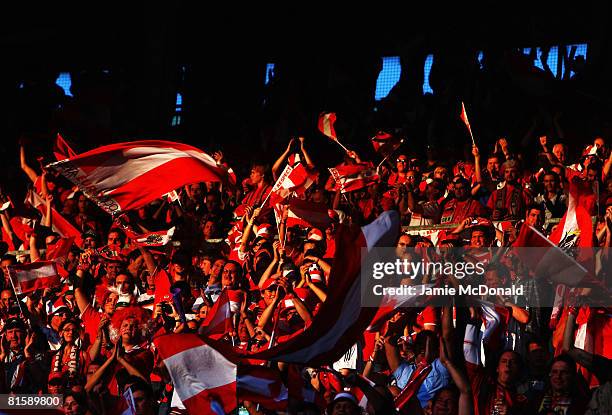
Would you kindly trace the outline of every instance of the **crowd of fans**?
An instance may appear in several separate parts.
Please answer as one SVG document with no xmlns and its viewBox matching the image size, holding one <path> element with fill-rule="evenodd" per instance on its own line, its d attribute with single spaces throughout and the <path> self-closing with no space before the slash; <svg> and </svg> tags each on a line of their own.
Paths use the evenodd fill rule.
<svg viewBox="0 0 612 415">
<path fill-rule="evenodd" d="M 21 146 L 21 167 L 47 209 L 45 215 L 18 201 L 25 194 L 11 195 L 13 204 L 2 209 L 4 278 L 0 295 L 1 357 L 0 393 L 33 394 L 63 394 L 65 414 L 117 414 L 123 391 L 131 389 L 138 414 L 182 413 L 170 379 L 151 344 L 154 334 L 197 332 L 224 289 L 238 303 L 233 309 L 233 329 L 219 339 L 243 350 L 258 351 L 280 343 L 308 325 L 328 296 L 328 279 L 335 260 L 335 235 L 340 226 L 368 224 L 386 210 L 398 210 L 404 228 L 396 243 L 397 257 L 405 257 L 410 248 L 436 245 L 418 230 L 438 223 L 445 234 L 434 241 L 440 246 L 492 247 L 512 245 L 525 223 L 549 236 L 567 210 L 569 183 L 578 180 L 594 189 L 587 207 L 596 224 L 592 246 L 608 247 L 612 238 L 612 154 L 603 139 L 597 136 L 579 155 L 567 154 L 566 146 L 542 135 L 531 149 L 538 161 L 528 166 L 525 155 L 507 138 L 498 138 L 493 149 L 473 146 L 471 159 L 459 160 L 416 159 L 410 146 L 400 147 L 378 167 L 379 180 L 353 192 L 343 192 L 330 174 L 308 154 L 316 139 L 293 138 L 279 159 L 253 163 L 249 174 L 235 189 L 218 183 L 193 183 L 178 190 L 178 201 L 163 197 L 140 209 L 112 219 L 64 179 L 36 166 L 27 147 Z M 489 326 L 491 309 L 451 299 L 443 306 L 398 309 L 378 330 L 358 340 L 360 354 L 354 367 L 309 367 L 279 362 L 254 362 L 278 369 L 289 390 L 288 413 L 377 414 L 405 413 L 410 414 L 612 414 L 609 349 L 587 350 L 576 346 L 576 330 L 586 324 L 593 344 L 609 341 L 610 308 L 585 305 L 594 294 L 592 289 L 579 289 L 574 296 L 566 298 L 557 317 L 550 307 L 527 305 L 521 298 L 505 297 L 485 298 L 506 311 L 505 321 L 494 330 Z M 327 227 L 287 227 L 288 208 L 281 209 L 278 222 L 266 199 L 284 166 L 296 153 L 317 179 L 301 198 L 328 207 L 329 219 Z M 62 285 L 17 296 L 9 279 L 8 266 L 42 260 L 62 236 L 53 231 L 52 207 L 81 232 L 80 240 L 61 261 Z M 164 247 L 150 248 L 137 243 L 126 235 L 168 230 L 175 227 L 171 242 Z M 488 282 L 502 287 L 527 277 L 509 269 L 486 276 Z M 412 379 L 422 374 L 424 379 L 411 399 L 399 406 L 397 399 Z M 239 405 L 251 414 L 275 413 L 262 405 L 246 401 Z M 553 297 L 557 287 L 550 281 L 536 281 L 534 289 Z M 228 160 L 218 151 L 214 160 L 226 166 L 245 164 L 246 160 Z M 356 152 L 348 151 L 342 165 L 365 163 Z M 155 290 L 168 285 L 172 296 L 160 299 Z M 603 266 L 597 276 L 605 287 L 607 269 Z M 509 224 L 501 230 L 494 226 L 498 221 Z"/>
</svg>

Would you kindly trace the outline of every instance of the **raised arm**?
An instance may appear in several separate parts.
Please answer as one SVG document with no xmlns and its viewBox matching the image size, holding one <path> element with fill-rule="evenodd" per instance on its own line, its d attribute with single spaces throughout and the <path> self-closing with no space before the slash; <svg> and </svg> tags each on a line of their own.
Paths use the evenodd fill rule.
<svg viewBox="0 0 612 415">
<path fill-rule="evenodd" d="M 473 399 L 470 384 L 464 373 L 459 370 L 453 363 L 448 354 L 449 348 L 447 351 L 446 343 L 441 337 L 440 342 L 440 355 L 439 359 L 443 366 L 447 369 L 460 393 L 458 408 L 458 415 L 469 415 L 473 414 Z"/>
<path fill-rule="evenodd" d="M 30 166 L 27 163 L 24 146 L 20 144 L 20 164 L 21 168 L 26 174 L 30 180 L 34 183 L 38 177 L 38 175 L 34 169 Z"/>
<path fill-rule="evenodd" d="M 292 138 L 291 138 L 288 145 L 286 149 L 279 157 L 275 162 L 272 167 L 271 169 L 274 181 L 275 180 L 276 181 L 278 177 L 278 172 L 280 169 L 285 160 L 288 156 L 291 150 L 291 148 L 296 139 Z"/>
<path fill-rule="evenodd" d="M 305 138 L 302 136 L 299 137 L 300 143 L 300 148 L 305 160 L 306 164 L 306 166 L 310 169 L 314 169 L 315 167 L 314 163 L 313 162 L 304 145 Z"/>
</svg>

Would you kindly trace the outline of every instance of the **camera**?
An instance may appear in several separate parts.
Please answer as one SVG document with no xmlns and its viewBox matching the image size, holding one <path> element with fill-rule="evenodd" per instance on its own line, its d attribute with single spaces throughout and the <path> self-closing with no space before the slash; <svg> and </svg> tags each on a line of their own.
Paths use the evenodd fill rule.
<svg viewBox="0 0 612 415">
<path fill-rule="evenodd" d="M 173 310 L 170 304 L 166 302 L 163 302 L 161 305 L 161 309 L 164 314 L 172 314 L 173 312 Z"/>
</svg>

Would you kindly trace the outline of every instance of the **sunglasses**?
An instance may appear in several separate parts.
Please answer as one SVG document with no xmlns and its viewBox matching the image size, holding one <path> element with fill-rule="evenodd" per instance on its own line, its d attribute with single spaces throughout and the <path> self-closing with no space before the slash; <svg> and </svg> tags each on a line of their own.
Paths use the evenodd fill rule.
<svg viewBox="0 0 612 415">
<path fill-rule="evenodd" d="M 397 159 L 396 162 L 399 163 L 406 163 L 409 161 L 405 159 Z"/>
</svg>

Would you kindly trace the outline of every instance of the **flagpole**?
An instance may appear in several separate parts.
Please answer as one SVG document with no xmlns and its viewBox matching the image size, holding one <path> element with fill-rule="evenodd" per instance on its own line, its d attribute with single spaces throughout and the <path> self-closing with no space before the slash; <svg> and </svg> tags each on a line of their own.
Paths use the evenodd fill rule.
<svg viewBox="0 0 612 415">
<path fill-rule="evenodd" d="M 11 275 L 10 268 L 9 271 L 9 280 L 10 280 L 14 295 L 15 295 L 20 312 L 24 319 L 27 316 L 25 315 L 21 306 L 21 302 L 16 292 L 16 288 L 15 287 L 14 282 Z M 28 325 L 31 329 L 31 324 L 29 318 L 25 320 L 27 320 Z"/>
<path fill-rule="evenodd" d="M 349 152 L 348 148 L 341 143 L 337 138 L 336 140 L 334 140 L 346 153 L 350 153 Z"/>
</svg>

